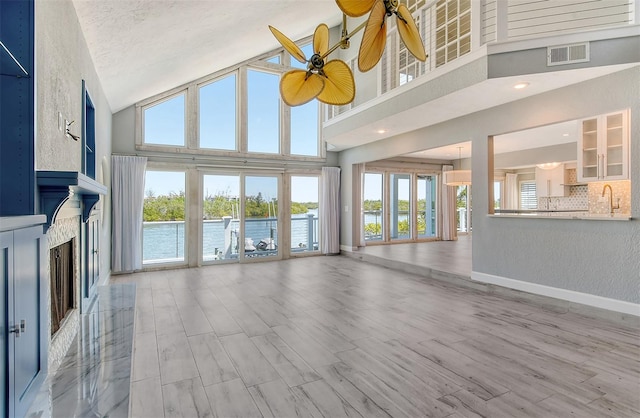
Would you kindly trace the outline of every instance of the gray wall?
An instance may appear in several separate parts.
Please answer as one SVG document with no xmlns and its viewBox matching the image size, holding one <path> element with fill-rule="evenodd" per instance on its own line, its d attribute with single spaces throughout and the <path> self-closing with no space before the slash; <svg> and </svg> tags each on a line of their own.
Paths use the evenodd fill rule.
<svg viewBox="0 0 640 418">
<path fill-rule="evenodd" d="M 472 114 L 405 134 L 341 152 L 339 157 L 343 173 L 351 171 L 352 164 L 421 150 L 457 142 L 462 139 L 473 141 L 473 246 L 472 265 L 473 271 L 636 303 L 640 302 L 637 283 L 640 278 L 640 162 L 640 103 L 640 66 Z M 631 108 L 631 204 L 633 221 L 623 221 L 528 219 L 498 218 L 488 216 L 489 200 L 488 146 L 487 137 L 549 124 L 578 119 L 624 109 Z M 343 215 L 341 229 L 341 245 L 352 248 L 354 240 L 351 216 L 345 216 L 344 206 L 352 203 L 351 177 L 347 176 L 342 183 Z"/>
<path fill-rule="evenodd" d="M 62 118 L 75 122 L 70 129 L 73 134 L 80 135 L 82 112 L 82 79 L 86 80 L 86 86 L 96 110 L 96 180 L 110 186 L 110 166 L 112 113 L 95 69 L 72 2 L 68 0 L 59 1 L 39 1 L 36 5 L 36 57 L 37 69 L 36 92 L 37 119 L 36 134 L 36 169 L 43 170 L 81 171 L 81 142 L 65 137 L 64 128 L 58 130 L 58 112 L 62 113 Z M 103 198 L 102 248 L 100 253 L 102 278 L 110 271 L 110 233 L 111 227 L 110 194 Z"/>
</svg>

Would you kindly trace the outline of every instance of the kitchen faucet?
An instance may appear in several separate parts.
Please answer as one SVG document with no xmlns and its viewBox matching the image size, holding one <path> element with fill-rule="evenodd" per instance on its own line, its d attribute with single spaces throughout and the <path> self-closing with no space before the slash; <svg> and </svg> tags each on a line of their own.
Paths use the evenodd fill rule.
<svg viewBox="0 0 640 418">
<path fill-rule="evenodd" d="M 619 199 L 618 200 L 615 206 L 614 207 L 613 200 L 613 194 L 611 186 L 609 184 L 605 184 L 602 191 L 602 195 L 600 196 L 604 197 L 607 187 L 609 190 L 609 206 L 610 214 L 614 214 L 614 209 L 619 209 L 620 206 Z"/>
</svg>

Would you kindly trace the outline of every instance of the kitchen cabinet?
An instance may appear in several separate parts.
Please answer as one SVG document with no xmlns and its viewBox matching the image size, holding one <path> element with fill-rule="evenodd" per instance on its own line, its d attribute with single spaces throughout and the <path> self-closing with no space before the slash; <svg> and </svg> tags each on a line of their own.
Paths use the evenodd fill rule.
<svg viewBox="0 0 640 418">
<path fill-rule="evenodd" d="M 559 197 L 568 195 L 568 189 L 565 185 L 568 181 L 564 164 L 560 164 L 558 167 L 551 169 L 543 169 L 536 167 L 535 171 L 536 187 L 536 191 L 537 197 Z"/>
<path fill-rule="evenodd" d="M 581 131 L 578 140 L 578 182 L 628 179 L 629 175 L 629 111 L 625 110 L 582 120 L 580 125 Z"/>
</svg>

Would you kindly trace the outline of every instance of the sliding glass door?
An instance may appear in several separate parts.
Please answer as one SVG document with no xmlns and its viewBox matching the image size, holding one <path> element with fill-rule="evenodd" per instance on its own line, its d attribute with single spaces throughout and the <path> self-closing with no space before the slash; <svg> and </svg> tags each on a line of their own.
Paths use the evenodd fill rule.
<svg viewBox="0 0 640 418">
<path fill-rule="evenodd" d="M 203 178 L 202 227 L 202 262 L 217 262 L 233 260 L 238 258 L 238 253 L 240 190 L 240 175 L 233 175 L 204 174 Z"/>
<path fill-rule="evenodd" d="M 390 236 L 392 241 L 399 240 L 407 240 L 412 238 L 412 230 L 411 201 L 412 197 L 411 188 L 411 174 L 402 174 L 392 173 L 390 176 L 390 195 L 389 199 L 390 203 L 389 207 L 390 221 Z"/>
<path fill-rule="evenodd" d="M 279 257 L 278 238 L 279 207 L 278 194 L 279 176 L 248 175 L 244 177 L 243 192 L 243 202 L 244 212 L 240 220 L 242 241 L 240 246 L 243 258 L 254 258 Z"/>
<path fill-rule="evenodd" d="M 383 241 L 383 208 L 384 178 L 383 173 L 365 173 L 364 177 L 363 194 L 363 224 L 365 241 Z"/>
<path fill-rule="evenodd" d="M 362 226 L 366 243 L 384 243 L 436 239 L 438 235 L 437 217 L 438 211 L 438 175 L 416 172 L 394 172 L 381 169 L 379 173 L 372 171 L 364 173 L 362 199 L 363 219 Z"/>
<path fill-rule="evenodd" d="M 432 175 L 426 175 L 418 174 L 417 177 L 417 238 L 435 238 L 437 233 L 436 226 L 436 202 L 437 187 L 436 176 Z"/>
</svg>

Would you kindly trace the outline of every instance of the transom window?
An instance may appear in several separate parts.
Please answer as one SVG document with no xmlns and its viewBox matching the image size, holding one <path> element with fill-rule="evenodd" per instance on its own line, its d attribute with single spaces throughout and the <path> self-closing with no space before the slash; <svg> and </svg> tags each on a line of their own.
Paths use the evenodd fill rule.
<svg viewBox="0 0 640 418">
<path fill-rule="evenodd" d="M 199 87 L 199 144 L 201 148 L 206 148 L 226 150 L 236 150 L 236 92 L 237 88 L 236 77 L 235 73 Z"/>
<path fill-rule="evenodd" d="M 143 125 L 144 123 L 144 143 L 148 144 L 152 144 L 176 146 L 185 146 L 185 93 L 183 93 L 168 98 L 144 108 Z"/>
<path fill-rule="evenodd" d="M 275 50 L 273 54 L 203 78 L 137 104 L 137 116 L 140 126 L 136 138 L 136 148 L 140 150 L 175 153 L 232 156 L 235 152 L 241 159 L 248 156 L 269 159 L 286 157 L 295 160 L 324 157 L 324 149 L 320 147 L 320 125 L 321 109 L 316 99 L 304 105 L 290 108 L 281 101 L 279 87 L 281 75 L 293 67 L 306 68 L 306 64 L 291 60 Z M 300 47 L 309 58 L 312 54 L 312 45 L 308 42 Z M 186 150 L 175 150 L 179 147 Z"/>
</svg>

